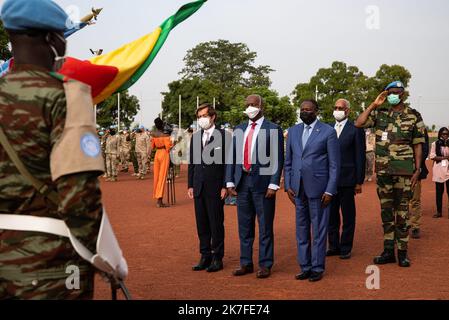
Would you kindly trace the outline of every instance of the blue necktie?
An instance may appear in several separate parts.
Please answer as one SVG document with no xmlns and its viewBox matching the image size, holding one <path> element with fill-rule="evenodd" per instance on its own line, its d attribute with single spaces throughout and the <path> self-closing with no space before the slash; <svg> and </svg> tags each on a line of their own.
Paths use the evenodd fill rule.
<svg viewBox="0 0 449 320">
<path fill-rule="evenodd" d="M 310 135 L 310 132 L 311 126 L 306 126 L 302 137 L 302 143 L 304 149 L 306 145 Z"/>
</svg>

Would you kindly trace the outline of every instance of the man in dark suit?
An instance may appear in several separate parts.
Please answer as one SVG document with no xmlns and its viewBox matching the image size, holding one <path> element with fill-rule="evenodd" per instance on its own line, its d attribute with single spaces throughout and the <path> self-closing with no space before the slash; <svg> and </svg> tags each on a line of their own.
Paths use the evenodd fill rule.
<svg viewBox="0 0 449 320">
<path fill-rule="evenodd" d="M 307 100 L 302 103 L 300 116 L 303 123 L 289 129 L 286 149 L 285 170 L 285 188 L 290 199 L 296 208 L 296 235 L 298 250 L 298 261 L 302 272 L 295 276 L 297 280 L 308 280 L 313 282 L 321 280 L 325 269 L 326 244 L 329 218 L 330 204 L 337 191 L 338 179 L 340 175 L 340 151 L 335 130 L 328 125 L 321 122 L 317 119 L 319 108 L 318 103 L 314 100 Z M 311 240 L 311 228 L 313 237 Z"/>
<path fill-rule="evenodd" d="M 215 272 L 223 269 L 224 243 L 224 200 L 227 195 L 227 191 L 225 181 L 225 153 L 226 135 L 225 131 L 216 128 L 215 123 L 217 116 L 215 109 L 209 104 L 203 104 L 197 109 L 196 114 L 201 130 L 195 132 L 192 136 L 190 147 L 190 160 L 188 168 L 188 195 L 194 202 L 198 236 L 200 243 L 200 250 L 201 258 L 198 264 L 192 268 L 195 271 L 207 269 L 207 272 Z M 230 145 L 231 137 L 229 137 L 228 144 Z"/>
<path fill-rule="evenodd" d="M 352 251 L 356 220 L 356 214 L 355 195 L 362 193 L 362 185 L 365 179 L 366 143 L 364 130 L 356 127 L 348 118 L 350 111 L 350 104 L 348 100 L 344 99 L 340 99 L 336 101 L 334 108 L 334 117 L 336 121 L 334 125 L 337 135 L 340 147 L 341 161 L 341 170 L 337 193 L 332 199 L 329 223 L 328 238 L 329 236 L 329 249 L 326 256 L 331 256 L 340 255 L 340 259 L 350 259 Z M 343 223 L 341 235 L 340 233 L 341 220 L 340 217 L 340 207 Z"/>
<path fill-rule="evenodd" d="M 228 162 L 226 178 L 228 190 L 231 195 L 237 196 L 237 205 L 240 245 L 240 268 L 233 272 L 233 276 L 241 276 L 253 272 L 254 268 L 253 261 L 253 244 L 255 236 L 255 219 L 257 215 L 259 227 L 259 269 L 257 273 L 257 278 L 266 278 L 270 276 L 274 258 L 274 238 L 273 225 L 275 213 L 275 205 L 276 193 L 279 187 L 284 158 L 284 146 L 282 129 L 277 125 L 265 119 L 263 114 L 264 100 L 258 95 L 251 95 L 246 98 L 246 111 L 249 121 L 239 125 L 234 129 L 233 144 L 233 151 Z"/>
</svg>

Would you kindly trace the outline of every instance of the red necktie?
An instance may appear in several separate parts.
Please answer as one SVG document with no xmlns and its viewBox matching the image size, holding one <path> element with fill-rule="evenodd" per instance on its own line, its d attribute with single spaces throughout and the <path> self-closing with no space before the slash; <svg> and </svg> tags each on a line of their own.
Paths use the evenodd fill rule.
<svg viewBox="0 0 449 320">
<path fill-rule="evenodd" d="M 251 124 L 251 128 L 245 142 L 244 155 L 244 166 L 245 170 L 249 172 L 251 168 L 251 153 L 252 141 L 255 129 L 255 128 L 257 125 L 256 121 Z"/>
</svg>

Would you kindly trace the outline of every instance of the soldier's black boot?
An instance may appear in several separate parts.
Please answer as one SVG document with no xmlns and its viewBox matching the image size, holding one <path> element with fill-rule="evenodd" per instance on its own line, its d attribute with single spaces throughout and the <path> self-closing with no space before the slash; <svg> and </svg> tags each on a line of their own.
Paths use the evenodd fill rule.
<svg viewBox="0 0 449 320">
<path fill-rule="evenodd" d="M 394 253 L 394 249 L 385 249 L 380 256 L 376 256 L 373 261 L 375 265 L 376 264 L 381 264 L 396 263 L 396 258 Z"/>
<path fill-rule="evenodd" d="M 407 250 L 398 250 L 398 263 L 400 267 L 410 267 L 411 264 L 407 254 Z"/>
</svg>

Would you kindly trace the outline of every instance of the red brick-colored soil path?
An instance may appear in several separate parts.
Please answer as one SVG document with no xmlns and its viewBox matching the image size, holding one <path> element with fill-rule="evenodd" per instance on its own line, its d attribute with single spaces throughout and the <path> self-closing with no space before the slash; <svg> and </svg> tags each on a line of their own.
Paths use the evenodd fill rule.
<svg viewBox="0 0 449 320">
<path fill-rule="evenodd" d="M 275 263 L 271 277 L 267 279 L 256 279 L 255 273 L 241 277 L 232 276 L 232 270 L 239 265 L 239 246 L 236 207 L 225 206 L 225 247 L 224 270 L 217 273 L 193 272 L 190 268 L 198 262 L 199 257 L 193 204 L 186 194 L 186 170 L 184 166 L 176 183 L 177 204 L 169 208 L 156 208 L 152 195 L 152 173 L 144 180 L 137 180 L 129 174 L 120 174 L 118 182 L 105 182 L 102 178 L 102 189 L 104 202 L 129 266 L 129 277 L 126 282 L 129 289 L 135 299 L 282 299 L 290 300 L 303 299 L 449 299 L 449 221 L 446 209 L 442 219 L 432 219 L 435 209 L 435 188 L 430 176 L 423 184 L 422 198 L 423 212 L 422 237 L 418 240 L 411 239 L 409 253 L 413 266 L 407 269 L 401 268 L 396 264 L 380 266 L 380 290 L 368 290 L 365 285 L 367 277 L 366 268 L 371 265 L 373 256 L 379 254 L 383 248 L 380 212 L 375 182 L 368 182 L 363 189 L 363 194 L 357 197 L 357 218 L 355 242 L 352 259 L 343 261 L 336 257 L 328 258 L 325 275 L 321 282 L 296 281 L 294 277 L 299 271 L 296 258 L 295 225 L 294 209 L 283 190 L 278 193 L 275 223 Z M 96 281 L 95 299 L 110 299 L 110 288 L 98 277 Z M 258 247 L 256 238 L 254 257 L 257 266 Z"/>
</svg>

